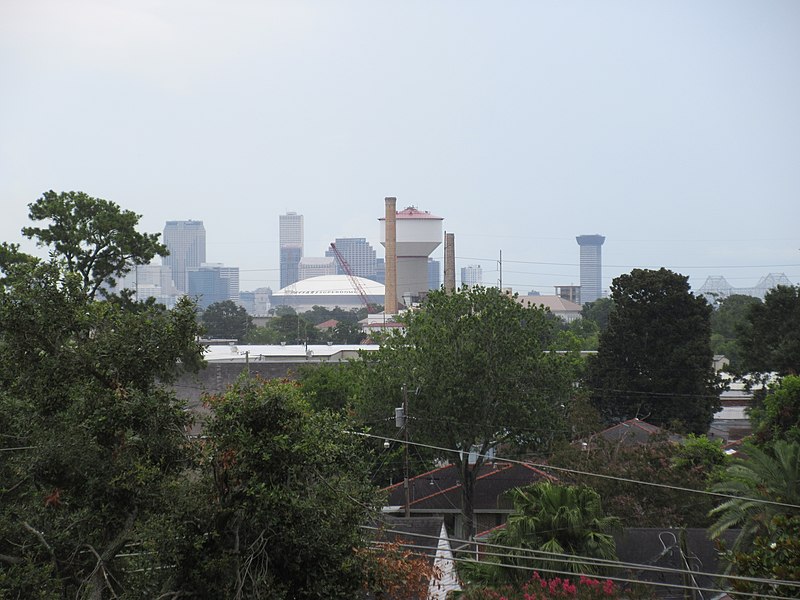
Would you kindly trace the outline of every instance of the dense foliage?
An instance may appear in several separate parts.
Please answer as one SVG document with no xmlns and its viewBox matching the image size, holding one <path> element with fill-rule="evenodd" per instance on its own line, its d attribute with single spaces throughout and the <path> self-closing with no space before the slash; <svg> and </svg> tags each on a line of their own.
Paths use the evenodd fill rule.
<svg viewBox="0 0 800 600">
<path fill-rule="evenodd" d="M 777 440 L 786 440 L 800 443 L 800 376 L 786 376 L 777 383 L 771 386 L 761 402 L 760 406 L 751 408 L 749 414 L 756 440 L 759 445 L 768 445 Z"/>
<path fill-rule="evenodd" d="M 130 580 L 119 557 L 129 544 L 145 543 L 147 523 L 170 507 L 169 489 L 187 466 L 190 456 L 184 431 L 189 418 L 163 384 L 171 381 L 182 369 L 198 366 L 200 358 L 194 309 L 190 303 L 181 303 L 171 312 L 148 304 L 126 309 L 118 303 L 91 301 L 79 276 L 63 272 L 57 263 L 11 267 L 0 297 L 0 440 L 4 452 L 0 468 L 0 560 L 5 563 L 0 584 L 0 595 L 49 598 L 74 597 L 100 598 L 124 589 Z"/>
<path fill-rule="evenodd" d="M 767 450 L 750 444 L 744 447 L 745 458 L 727 468 L 725 479 L 714 486 L 714 491 L 737 496 L 721 503 L 710 512 L 715 521 L 710 528 L 711 536 L 717 537 L 730 528 L 742 528 L 732 550 L 744 551 L 756 537 L 771 537 L 774 533 L 773 528 L 774 518 L 780 515 L 800 516 L 800 510 L 790 507 L 800 505 L 800 443 L 777 440 Z"/>
<path fill-rule="evenodd" d="M 751 305 L 745 322 L 739 333 L 743 367 L 748 371 L 765 372 L 773 371 L 782 374 L 800 374 L 800 286 L 779 286 L 767 292 L 763 303 Z"/>
<path fill-rule="evenodd" d="M 224 394 L 208 399 L 212 414 L 205 427 L 206 443 L 195 496 L 202 500 L 186 507 L 187 511 L 174 517 L 183 531 L 171 553 L 177 564 L 172 586 L 195 598 L 352 598 L 362 585 L 362 564 L 354 550 L 363 544 L 360 526 L 374 516 L 374 490 L 368 480 L 367 458 L 359 438 L 348 433 L 346 424 L 332 413 L 311 411 L 298 386 L 289 383 L 243 378 Z"/>
<path fill-rule="evenodd" d="M 729 370 L 736 372 L 742 368 L 741 349 L 739 338 L 741 332 L 746 325 L 747 316 L 753 306 L 762 303 L 759 299 L 751 296 L 741 295 L 731 295 L 717 302 L 711 315 L 711 346 L 715 355 L 724 355 L 729 361 Z"/>
<path fill-rule="evenodd" d="M 226 339 L 243 340 L 252 328 L 252 320 L 245 309 L 230 300 L 210 304 L 202 313 L 201 320 L 204 327 L 206 337 Z"/>
<path fill-rule="evenodd" d="M 719 480 L 727 459 L 721 448 L 721 444 L 702 437 L 691 437 L 683 444 L 676 444 L 663 437 L 658 437 L 645 444 L 631 445 L 608 441 L 599 436 L 588 441 L 586 445 L 576 444 L 563 445 L 551 456 L 550 463 L 556 466 L 608 476 L 610 479 L 576 474 L 562 475 L 566 480 L 590 486 L 600 494 L 606 514 L 618 517 L 628 526 L 641 527 L 706 527 L 710 521 L 707 514 L 714 505 L 709 497 L 666 487 L 643 486 L 618 480 L 622 478 L 699 490 L 704 490 Z"/>
<path fill-rule="evenodd" d="M 608 327 L 601 335 L 597 355 L 590 358 L 588 380 L 594 403 L 608 421 L 619 421 L 639 417 L 657 425 L 677 427 L 693 433 L 705 433 L 719 404 L 719 388 L 712 362 L 713 356 L 710 344 L 710 320 L 711 308 L 703 297 L 694 296 L 690 291 L 687 277 L 662 268 L 658 271 L 638 269 L 614 279 L 611 286 L 614 309 L 610 312 Z"/>
</svg>

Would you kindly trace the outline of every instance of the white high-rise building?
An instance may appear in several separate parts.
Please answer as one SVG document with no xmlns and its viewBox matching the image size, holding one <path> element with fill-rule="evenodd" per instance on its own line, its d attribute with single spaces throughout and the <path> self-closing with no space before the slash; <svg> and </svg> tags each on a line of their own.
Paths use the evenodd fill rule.
<svg viewBox="0 0 800 600">
<path fill-rule="evenodd" d="M 167 221 L 163 234 L 163 242 L 169 250 L 169 255 L 163 258 L 163 264 L 171 269 L 173 280 L 178 291 L 185 294 L 188 290 L 188 270 L 197 268 L 206 261 L 206 233 L 202 221 L 188 220 L 184 221 Z"/>
<path fill-rule="evenodd" d="M 580 247 L 580 296 L 582 304 L 592 302 L 602 297 L 602 256 L 601 247 L 605 240 L 603 235 L 577 235 L 576 240 Z"/>
<path fill-rule="evenodd" d="M 470 287 L 479 286 L 483 286 L 482 275 L 482 269 L 480 265 L 469 265 L 461 269 L 461 284 Z"/>
</svg>

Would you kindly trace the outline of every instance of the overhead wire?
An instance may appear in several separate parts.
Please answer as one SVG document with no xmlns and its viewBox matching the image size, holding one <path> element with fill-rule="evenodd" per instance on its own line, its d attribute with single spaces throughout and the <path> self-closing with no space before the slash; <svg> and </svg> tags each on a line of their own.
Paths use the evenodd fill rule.
<svg viewBox="0 0 800 600">
<path fill-rule="evenodd" d="M 478 453 L 477 456 L 491 460 L 534 467 L 543 470 L 561 472 L 647 486 L 686 492 L 728 499 L 746 500 L 758 503 L 784 507 L 794 509 L 800 509 L 800 505 L 760 498 L 741 496 L 666 484 L 639 480 L 611 475 L 597 473 L 533 462 Z M 456 453 L 465 452 L 461 450 L 417 442 L 407 441 L 408 444 L 443 452 Z M 398 439 L 350 430 L 349 434 L 372 438 L 386 439 L 401 443 L 407 442 Z"/>
<path fill-rule="evenodd" d="M 495 544 L 488 542 L 480 542 L 449 538 L 450 541 L 462 543 L 466 546 L 476 546 L 513 550 L 518 550 L 529 554 L 529 556 L 498 552 L 491 552 L 481 549 L 481 555 L 503 558 L 510 558 L 534 561 L 541 560 L 569 564 L 577 564 L 635 571 L 647 571 L 662 574 L 701 576 L 773 586 L 800 587 L 800 582 L 752 577 L 690 570 L 614 560 L 589 557 Z M 625 578 L 617 575 L 602 575 L 604 579 L 629 583 L 722 593 L 729 590 L 691 585 Z M 575 576 L 582 575 L 589 577 L 599 577 L 591 573 L 577 573 L 540 565 L 532 566 L 509 564 L 499 564 L 500 567 L 514 569 Z M 402 547 L 418 550 L 431 550 L 432 546 L 401 541 L 397 543 Z M 363 526 L 364 529 L 386 532 L 401 535 L 409 535 L 406 531 L 369 526 Z M 444 560 L 480 565 L 482 561 L 454 556 Z M 782 596 L 743 592 L 745 596 L 783 599 L 788 597 Z M 437 540 L 438 546 L 438 536 L 414 533 L 413 537 Z M 375 540 L 376 545 L 382 543 Z"/>
</svg>

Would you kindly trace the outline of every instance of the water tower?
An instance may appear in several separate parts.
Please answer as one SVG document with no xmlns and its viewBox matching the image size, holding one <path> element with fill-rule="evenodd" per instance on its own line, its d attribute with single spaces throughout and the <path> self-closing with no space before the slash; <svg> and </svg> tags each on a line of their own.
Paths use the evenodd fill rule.
<svg viewBox="0 0 800 600">
<path fill-rule="evenodd" d="M 396 236 L 397 294 L 398 301 L 406 303 L 409 296 L 413 299 L 428 291 L 428 257 L 442 242 L 442 224 L 443 218 L 435 216 L 426 211 L 421 211 L 414 207 L 408 207 L 396 213 Z M 384 216 L 380 220 L 380 243 L 386 247 L 386 229 Z M 391 258 L 387 256 L 387 263 Z"/>
</svg>

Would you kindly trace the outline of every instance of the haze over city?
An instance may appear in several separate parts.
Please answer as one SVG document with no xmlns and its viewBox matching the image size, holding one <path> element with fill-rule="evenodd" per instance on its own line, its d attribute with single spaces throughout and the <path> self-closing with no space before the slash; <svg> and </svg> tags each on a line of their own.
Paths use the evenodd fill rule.
<svg viewBox="0 0 800 600">
<path fill-rule="evenodd" d="M 687 275 L 695 289 L 710 275 L 723 275 L 735 287 L 753 286 L 766 273 L 779 272 L 800 283 L 800 240 L 796 218 L 800 196 L 800 9 L 798 2 L 406 2 L 220 2 L 212 0 L 161 2 L 11 0 L 0 5 L 0 241 L 23 242 L 19 230 L 27 224 L 27 205 L 47 190 L 81 190 L 142 214 L 141 230 L 161 233 L 167 220 L 202 219 L 207 232 L 207 260 L 241 268 L 241 290 L 278 286 L 278 216 L 290 210 L 305 215 L 305 255 L 321 256 L 336 237 L 366 237 L 377 251 L 384 196 L 397 196 L 398 209 L 411 205 L 444 218 L 443 229 L 456 235 L 456 268 L 480 263 L 485 284 L 497 283 L 500 251 L 503 257 L 503 284 L 523 293 L 579 282 L 577 234 L 603 234 L 603 286 L 635 267 L 667 267 Z"/>
</svg>

